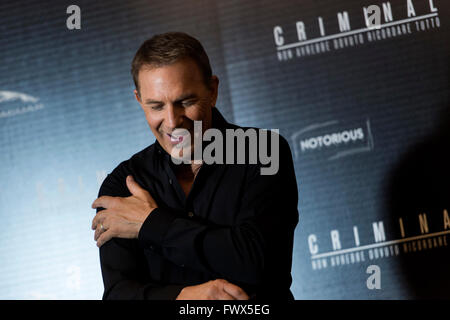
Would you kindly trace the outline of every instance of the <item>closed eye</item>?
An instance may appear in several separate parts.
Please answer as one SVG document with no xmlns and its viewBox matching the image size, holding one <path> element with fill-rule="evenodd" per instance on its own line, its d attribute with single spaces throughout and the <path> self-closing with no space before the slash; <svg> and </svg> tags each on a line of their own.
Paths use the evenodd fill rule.
<svg viewBox="0 0 450 320">
<path fill-rule="evenodd" d="M 187 101 L 183 101 L 182 104 L 183 107 L 187 107 L 193 105 L 198 101 L 195 100 L 185 100 Z"/>
<path fill-rule="evenodd" d="M 152 110 L 158 111 L 162 110 L 163 106 L 161 105 L 153 105 L 151 106 Z"/>
</svg>

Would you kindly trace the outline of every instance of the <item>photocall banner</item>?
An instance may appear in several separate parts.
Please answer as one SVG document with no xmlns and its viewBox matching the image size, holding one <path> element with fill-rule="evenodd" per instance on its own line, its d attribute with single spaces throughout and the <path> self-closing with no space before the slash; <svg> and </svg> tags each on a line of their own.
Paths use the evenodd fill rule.
<svg viewBox="0 0 450 320">
<path fill-rule="evenodd" d="M 104 178 L 121 162 L 155 141 L 133 93 L 134 87 L 130 73 L 131 60 L 141 43 L 155 34 L 171 31 L 183 31 L 199 39 L 208 53 L 214 73 L 220 78 L 218 108 L 228 121 L 241 125 L 278 130 L 290 143 L 298 183 L 300 220 L 295 235 L 291 288 L 296 299 L 382 299 L 449 298 L 450 198 L 450 113 L 449 96 L 450 4 L 447 0 L 335 1 L 290 0 L 278 1 L 82 1 L 19 1 L 0 4 L 0 219 L 0 299 L 100 299 L 103 291 L 98 252 L 90 225 L 95 212 L 90 207 Z"/>
</svg>

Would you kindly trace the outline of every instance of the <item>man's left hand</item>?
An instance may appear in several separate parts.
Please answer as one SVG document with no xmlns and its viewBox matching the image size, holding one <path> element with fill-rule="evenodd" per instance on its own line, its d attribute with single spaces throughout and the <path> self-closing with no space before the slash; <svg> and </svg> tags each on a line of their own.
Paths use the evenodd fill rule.
<svg viewBox="0 0 450 320">
<path fill-rule="evenodd" d="M 96 199 L 92 204 L 92 208 L 102 207 L 106 209 L 98 212 L 92 222 L 92 229 L 95 229 L 95 233 L 94 238 L 97 242 L 98 248 L 113 237 L 126 238 L 137 238 L 139 233 L 140 228 L 145 220 L 154 209 L 158 207 L 155 201 L 152 197 L 149 192 L 142 188 L 138 184 L 130 174 L 126 179 L 127 186 L 132 195 L 128 197 L 122 197 L 102 196 Z"/>
</svg>

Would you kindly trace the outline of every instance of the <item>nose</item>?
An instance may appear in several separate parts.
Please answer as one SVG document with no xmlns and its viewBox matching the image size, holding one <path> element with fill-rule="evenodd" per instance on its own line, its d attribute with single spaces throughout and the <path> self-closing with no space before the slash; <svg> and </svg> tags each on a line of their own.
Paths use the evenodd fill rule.
<svg viewBox="0 0 450 320">
<path fill-rule="evenodd" d="M 171 104 L 166 108 L 165 123 L 166 129 L 173 130 L 176 128 L 180 128 L 182 124 L 183 120 L 184 111 L 183 108 L 179 108 Z"/>
</svg>

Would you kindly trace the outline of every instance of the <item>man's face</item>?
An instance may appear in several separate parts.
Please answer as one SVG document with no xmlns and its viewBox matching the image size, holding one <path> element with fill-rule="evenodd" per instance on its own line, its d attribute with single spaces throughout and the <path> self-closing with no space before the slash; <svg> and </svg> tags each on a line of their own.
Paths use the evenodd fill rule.
<svg viewBox="0 0 450 320">
<path fill-rule="evenodd" d="M 191 59 L 183 59 L 167 66 L 157 67 L 143 67 L 139 73 L 140 95 L 135 91 L 136 98 L 144 111 L 148 123 L 154 135 L 162 147 L 170 154 L 173 148 L 181 145 L 183 139 L 181 135 L 182 131 L 177 129 L 187 129 L 191 136 L 191 153 L 193 153 L 194 133 L 194 121 L 202 121 L 202 133 L 211 127 L 212 115 L 212 109 L 215 105 L 217 97 L 218 81 L 216 76 L 212 76 L 210 89 L 206 85 L 200 70 L 196 63 Z"/>
</svg>

